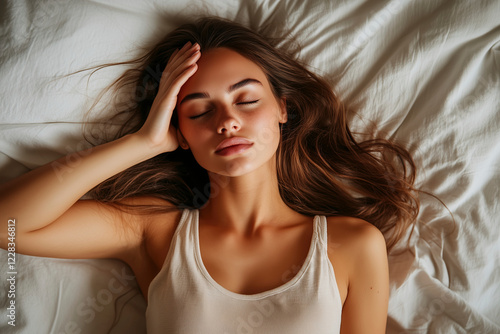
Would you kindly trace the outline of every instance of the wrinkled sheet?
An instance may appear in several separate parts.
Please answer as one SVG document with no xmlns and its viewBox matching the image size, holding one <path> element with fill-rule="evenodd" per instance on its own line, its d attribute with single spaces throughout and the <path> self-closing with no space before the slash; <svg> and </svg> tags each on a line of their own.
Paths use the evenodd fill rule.
<svg viewBox="0 0 500 334">
<path fill-rule="evenodd" d="M 351 129 L 361 132 L 372 130 L 372 124 L 377 124 L 377 131 L 403 143 L 412 153 L 419 167 L 418 186 L 442 199 L 455 216 L 456 224 L 442 205 L 431 197 L 422 195 L 419 219 L 408 246 L 402 242 L 390 255 L 391 292 L 387 333 L 500 333 L 500 207 L 498 203 L 500 177 L 500 1 L 395 0 L 391 1 L 358 0 L 346 1 L 296 0 L 202 1 L 135 1 L 3 0 L 0 4 L 0 180 L 5 181 L 64 155 L 85 148 L 80 126 L 85 112 L 100 91 L 123 71 L 123 67 L 107 69 L 95 74 L 88 84 L 84 73 L 62 78 L 66 74 L 89 66 L 128 59 L 139 54 L 139 48 L 149 46 L 166 32 L 193 15 L 212 14 L 232 19 L 252 27 L 267 25 L 270 30 L 286 27 L 291 30 L 302 47 L 301 56 L 312 68 L 333 83 L 335 91 L 358 113 L 350 116 Z M 128 266 L 117 260 L 65 260 L 18 255 L 16 266 L 16 328 L 7 324 L 9 279 L 6 251 L 0 250 L 0 333 L 145 333 L 145 303 Z"/>
</svg>

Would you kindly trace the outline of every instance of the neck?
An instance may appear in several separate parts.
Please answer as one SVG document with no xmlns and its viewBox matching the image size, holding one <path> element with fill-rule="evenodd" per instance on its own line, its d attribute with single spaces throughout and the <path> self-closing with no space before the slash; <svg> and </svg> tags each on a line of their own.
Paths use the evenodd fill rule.
<svg viewBox="0 0 500 334">
<path fill-rule="evenodd" d="M 200 211 L 200 218 L 214 223 L 224 228 L 230 229 L 239 234 L 249 236 L 258 231 L 263 225 L 287 220 L 298 214 L 286 205 L 281 198 L 279 191 L 275 163 L 269 163 L 247 174 L 236 177 L 230 177 L 209 173 L 211 185 L 211 192 L 209 200 Z"/>
</svg>

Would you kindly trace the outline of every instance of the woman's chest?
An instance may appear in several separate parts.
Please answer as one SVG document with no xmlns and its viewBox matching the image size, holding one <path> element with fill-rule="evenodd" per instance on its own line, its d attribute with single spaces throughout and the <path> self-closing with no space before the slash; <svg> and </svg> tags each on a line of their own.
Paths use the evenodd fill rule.
<svg viewBox="0 0 500 334">
<path fill-rule="evenodd" d="M 202 267 L 215 282 L 225 289 L 240 294 L 254 294 L 276 288 L 283 285 L 294 278 L 304 265 L 311 252 L 314 240 L 312 226 L 305 225 L 286 231 L 263 233 L 260 238 L 246 240 L 222 233 L 214 229 L 201 225 L 196 240 L 200 262 Z M 147 238 L 149 242 L 146 246 L 147 258 L 131 266 L 136 274 L 137 280 L 142 291 L 146 295 L 151 282 L 163 267 L 174 234 L 172 229 L 156 229 L 154 236 Z M 340 261 L 334 261 L 338 263 L 339 268 L 335 268 L 335 275 L 342 301 L 344 301 L 347 293 L 345 274 Z"/>
<path fill-rule="evenodd" d="M 250 238 L 243 238 L 228 234 L 222 234 L 207 227 L 201 226 L 199 234 L 199 248 L 200 262 L 204 269 L 214 281 L 227 290 L 241 294 L 254 294 L 270 290 L 278 287 L 293 279 L 304 265 L 313 247 L 312 242 L 312 227 L 306 226 L 290 231 L 271 232 L 263 233 L 258 237 Z"/>
</svg>

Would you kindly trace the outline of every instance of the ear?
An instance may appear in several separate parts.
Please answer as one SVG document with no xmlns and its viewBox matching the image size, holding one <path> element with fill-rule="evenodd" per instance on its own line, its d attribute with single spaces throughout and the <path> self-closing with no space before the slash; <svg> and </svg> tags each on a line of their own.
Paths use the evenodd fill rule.
<svg viewBox="0 0 500 334">
<path fill-rule="evenodd" d="M 177 127 L 176 131 L 177 135 L 177 139 L 180 147 L 186 150 L 189 149 L 189 146 L 187 142 L 179 129 Z"/>
<path fill-rule="evenodd" d="M 288 116 L 286 106 L 286 97 L 285 99 L 284 97 L 280 99 L 280 107 L 279 122 L 282 123 L 286 123 L 288 119 Z"/>
</svg>

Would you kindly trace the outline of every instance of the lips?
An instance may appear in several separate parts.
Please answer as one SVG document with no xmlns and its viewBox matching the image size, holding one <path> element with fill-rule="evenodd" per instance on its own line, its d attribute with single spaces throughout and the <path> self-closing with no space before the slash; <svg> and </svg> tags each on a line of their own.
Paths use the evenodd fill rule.
<svg viewBox="0 0 500 334">
<path fill-rule="evenodd" d="M 232 137 L 230 138 L 224 139 L 217 147 L 215 151 L 216 154 L 223 155 L 228 155 L 241 152 L 241 151 L 245 150 L 254 144 L 250 141 L 242 137 Z"/>
</svg>

